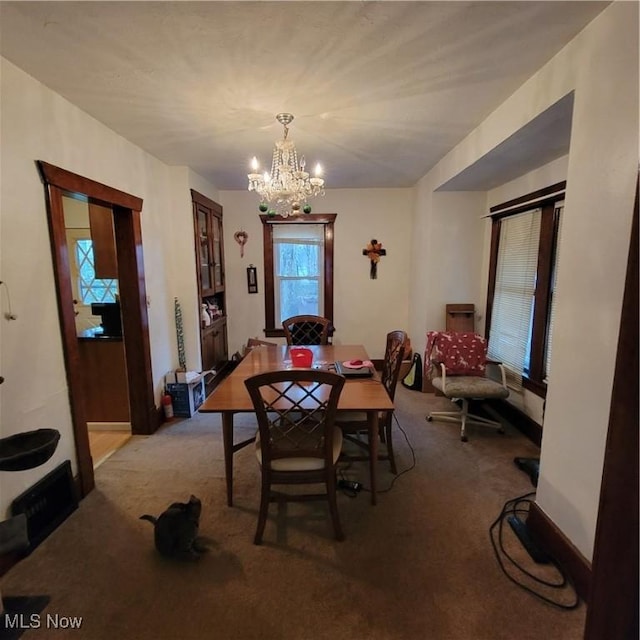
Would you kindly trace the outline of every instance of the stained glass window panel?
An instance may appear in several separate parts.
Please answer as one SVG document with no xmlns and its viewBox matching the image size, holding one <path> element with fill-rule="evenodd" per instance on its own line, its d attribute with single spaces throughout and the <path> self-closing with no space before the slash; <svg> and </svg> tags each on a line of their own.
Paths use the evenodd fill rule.
<svg viewBox="0 0 640 640">
<path fill-rule="evenodd" d="M 115 302 L 118 291 L 118 283 L 116 279 L 99 279 L 95 277 L 95 273 L 92 240 L 88 239 L 78 239 L 75 246 L 79 277 L 78 288 L 82 303 L 88 305 L 93 303 L 110 302 Z"/>
</svg>

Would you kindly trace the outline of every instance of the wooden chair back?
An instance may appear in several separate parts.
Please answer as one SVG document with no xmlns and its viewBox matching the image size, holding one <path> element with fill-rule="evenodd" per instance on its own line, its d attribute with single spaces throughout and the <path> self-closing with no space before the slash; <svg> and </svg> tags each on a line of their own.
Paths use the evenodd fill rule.
<svg viewBox="0 0 640 640">
<path fill-rule="evenodd" d="M 302 346 L 305 345 L 325 345 L 329 344 L 329 339 L 332 328 L 332 323 L 330 319 L 319 316 L 311 315 L 298 315 L 284 320 L 282 324 L 288 345 Z"/>
<path fill-rule="evenodd" d="M 255 408 L 259 429 L 263 466 L 269 467 L 274 460 L 285 458 L 322 458 L 328 467 L 332 466 L 332 439 L 331 434 L 334 424 L 338 400 L 345 381 L 343 377 L 331 372 L 319 370 L 294 369 L 264 373 L 248 378 L 245 383 Z"/>
<path fill-rule="evenodd" d="M 396 330 L 387 334 L 386 341 L 386 345 L 381 380 L 392 400 L 394 399 L 398 379 L 400 370 L 408 343 L 408 337 L 405 331 L 400 330 Z"/>
<path fill-rule="evenodd" d="M 335 425 L 338 401 L 345 382 L 345 378 L 333 372 L 311 369 L 291 369 L 258 374 L 245 380 L 245 385 L 249 393 L 256 413 L 258 424 L 257 446 L 262 478 L 261 499 L 257 528 L 254 540 L 255 544 L 261 543 L 267 517 L 269 502 L 279 500 L 327 499 L 336 538 L 341 541 L 344 537 L 338 515 L 336 493 L 336 464 L 342 447 L 342 433 Z M 273 492 L 272 485 L 301 484 L 314 484 L 325 483 L 326 492 L 322 494 L 289 493 Z"/>
</svg>

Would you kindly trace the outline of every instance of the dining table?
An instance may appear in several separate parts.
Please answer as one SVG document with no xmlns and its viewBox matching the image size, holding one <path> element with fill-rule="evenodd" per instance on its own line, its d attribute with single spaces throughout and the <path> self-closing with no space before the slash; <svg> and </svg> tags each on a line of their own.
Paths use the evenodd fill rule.
<svg viewBox="0 0 640 640">
<path fill-rule="evenodd" d="M 221 413 L 227 502 L 228 506 L 233 506 L 233 454 L 256 441 L 254 437 L 234 443 L 234 415 L 240 413 L 254 413 L 253 404 L 245 385 L 246 378 L 262 373 L 293 368 L 290 346 L 262 346 L 252 348 L 233 370 L 212 392 L 198 409 L 200 413 Z M 377 374 L 370 377 L 346 379 L 338 403 L 338 412 L 364 412 L 367 416 L 369 450 L 370 486 L 371 504 L 375 505 L 377 501 L 376 463 L 378 458 L 379 426 L 379 412 L 393 410 L 394 405 Z M 313 352 L 312 368 L 334 371 L 336 362 L 345 362 L 357 360 L 368 361 L 368 355 L 363 345 L 312 345 L 304 346 Z"/>
</svg>

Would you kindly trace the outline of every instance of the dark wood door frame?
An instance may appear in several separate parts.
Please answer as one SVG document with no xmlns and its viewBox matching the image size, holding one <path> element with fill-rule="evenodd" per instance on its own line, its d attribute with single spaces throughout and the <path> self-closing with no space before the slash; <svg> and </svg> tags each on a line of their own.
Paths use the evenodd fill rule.
<svg viewBox="0 0 640 640">
<path fill-rule="evenodd" d="M 592 580 L 584 636 L 585 640 L 625 640 L 638 638 L 639 620 L 639 463 L 638 457 L 639 441 L 639 355 L 638 322 L 639 261 L 638 252 L 639 234 L 638 219 L 639 203 L 637 186 L 617 353 L 595 541 L 592 568 Z"/>
<path fill-rule="evenodd" d="M 77 339 L 62 196 L 77 194 L 87 198 L 91 201 L 111 209 L 113 213 L 119 278 L 119 290 L 128 381 L 131 427 L 133 435 L 149 435 L 159 427 L 159 413 L 155 405 L 151 361 L 140 217 L 143 201 L 139 198 L 39 160 L 37 165 L 45 187 L 52 254 L 63 346 L 78 467 L 78 482 L 82 497 L 94 488 L 93 463 L 90 452 L 86 417 L 81 395 L 81 379 L 82 373 Z"/>
</svg>

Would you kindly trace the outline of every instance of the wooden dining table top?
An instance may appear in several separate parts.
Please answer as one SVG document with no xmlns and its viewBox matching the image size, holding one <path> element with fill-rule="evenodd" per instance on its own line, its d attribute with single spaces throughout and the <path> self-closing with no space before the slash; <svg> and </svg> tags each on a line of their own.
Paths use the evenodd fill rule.
<svg viewBox="0 0 640 640">
<path fill-rule="evenodd" d="M 199 412 L 252 412 L 254 408 L 244 382 L 249 377 L 261 373 L 292 368 L 290 350 L 290 346 L 260 346 L 252 349 L 231 373 L 216 387 L 199 408 Z M 347 379 L 339 399 L 338 410 L 361 411 L 380 411 L 393 410 L 393 403 L 377 376 L 370 378 Z M 313 353 L 313 367 L 333 371 L 333 366 L 336 361 L 369 360 L 365 348 L 361 345 L 314 345 L 308 347 Z"/>
</svg>

